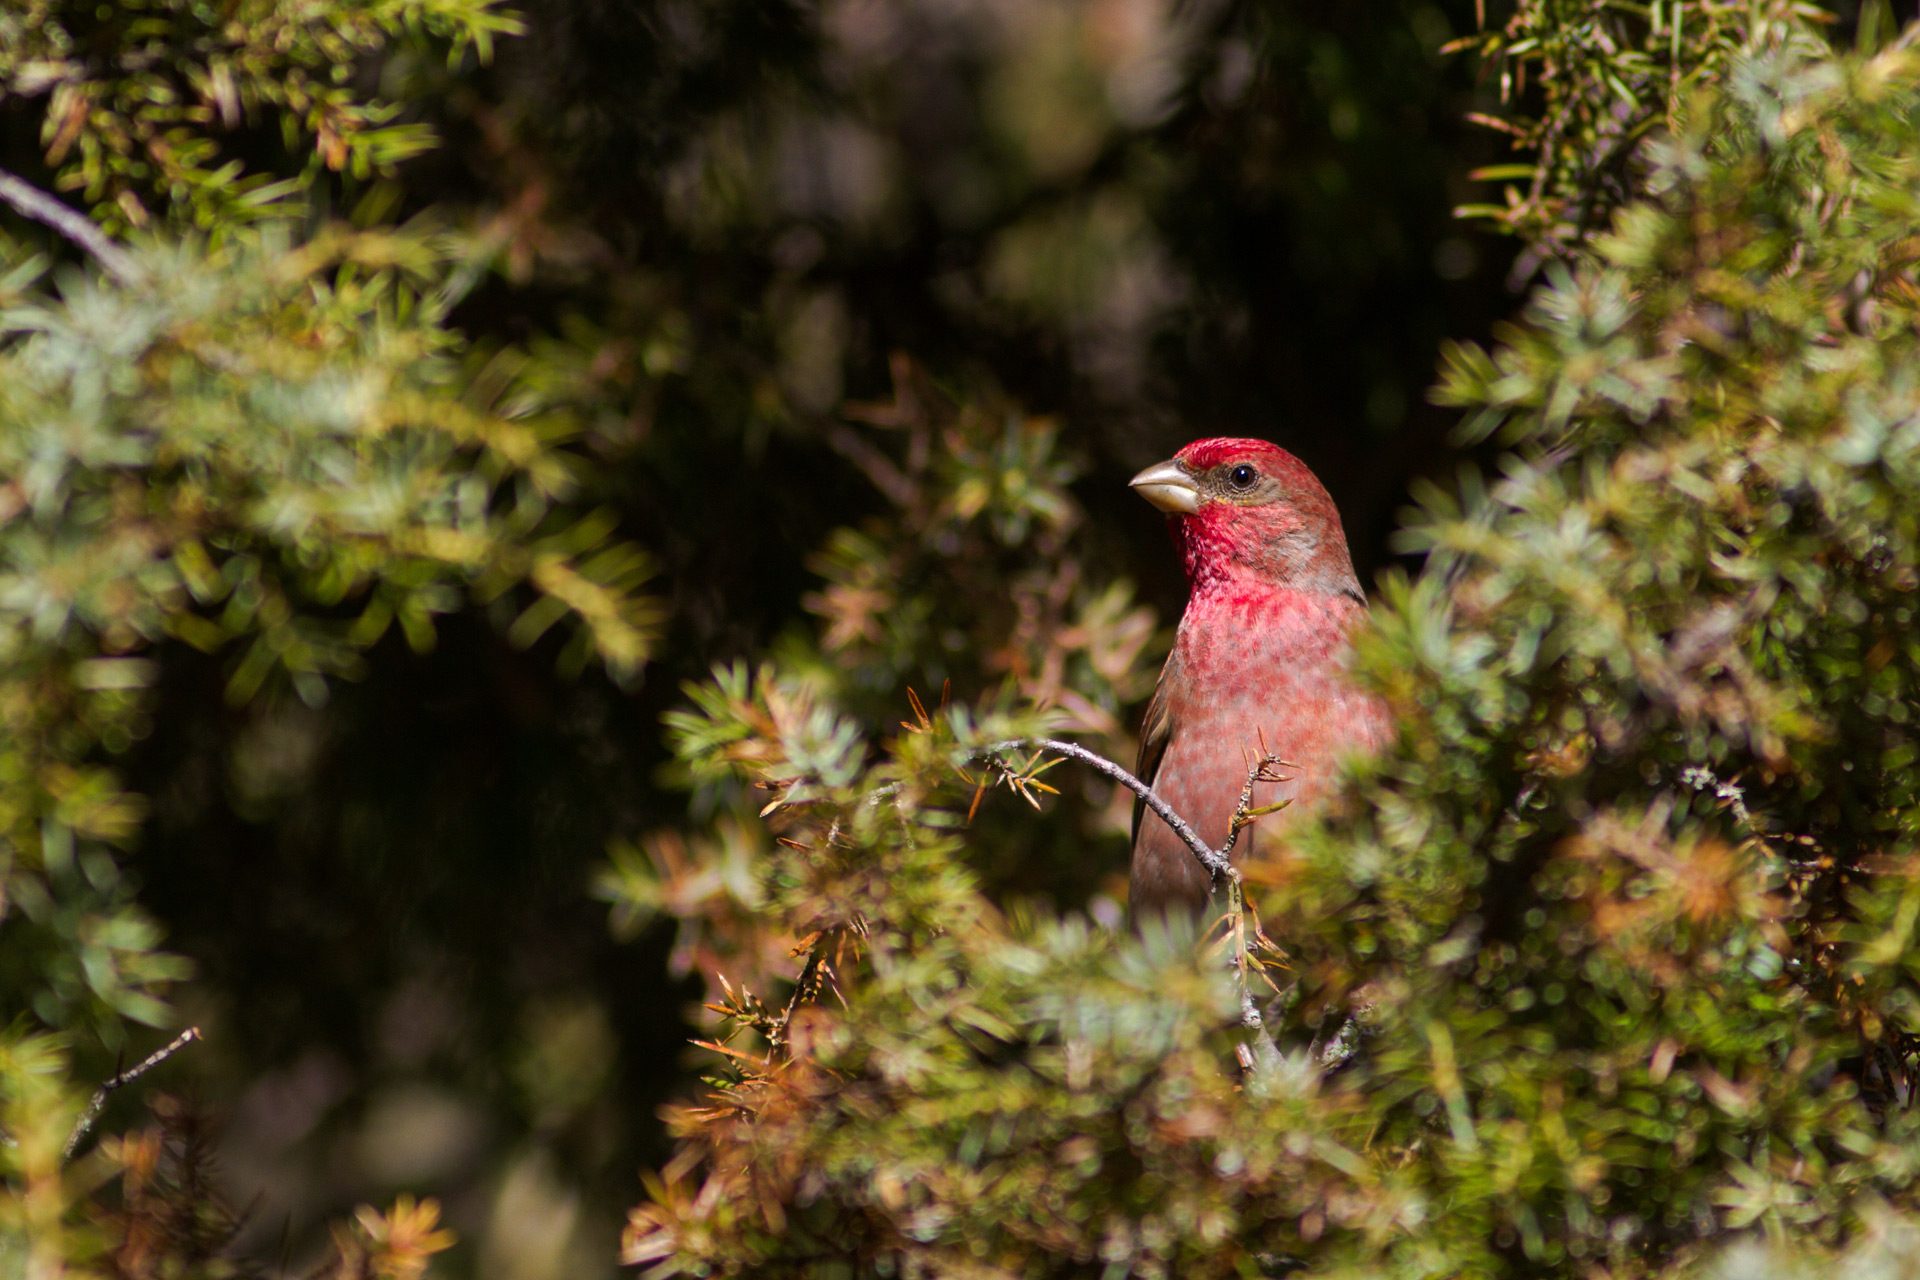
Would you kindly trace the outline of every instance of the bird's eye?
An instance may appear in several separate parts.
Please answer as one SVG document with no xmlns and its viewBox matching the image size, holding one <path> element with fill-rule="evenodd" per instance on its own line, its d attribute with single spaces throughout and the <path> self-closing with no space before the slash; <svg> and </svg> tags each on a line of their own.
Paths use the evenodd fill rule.
<svg viewBox="0 0 1920 1280">
<path fill-rule="evenodd" d="M 1235 489 L 1244 491 L 1252 488 L 1258 477 L 1258 473 L 1254 467 L 1246 464 L 1242 464 L 1233 468 L 1228 477 L 1230 483 Z"/>
</svg>

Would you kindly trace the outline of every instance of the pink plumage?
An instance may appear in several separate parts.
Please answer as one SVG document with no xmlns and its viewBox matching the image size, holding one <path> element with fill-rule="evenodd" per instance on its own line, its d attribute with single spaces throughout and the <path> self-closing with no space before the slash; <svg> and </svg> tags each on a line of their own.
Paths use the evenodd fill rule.
<svg viewBox="0 0 1920 1280">
<path fill-rule="evenodd" d="M 1378 748 L 1390 731 L 1385 708 L 1351 685 L 1342 666 L 1351 631 L 1367 613 L 1336 508 L 1318 479 L 1294 456 L 1264 440 L 1224 438 L 1198 441 L 1134 478 L 1133 487 L 1165 512 L 1186 569 L 1191 594 L 1144 723 L 1138 772 L 1215 849 L 1223 843 L 1251 762 L 1264 746 L 1293 764 L 1288 782 L 1258 786 L 1256 805 L 1291 799 L 1291 806 L 1242 834 L 1234 861 L 1258 856 L 1258 846 L 1326 793 L 1343 754 Z M 1136 805 L 1130 894 L 1133 913 L 1205 908 L 1209 878 L 1194 856 L 1160 819 Z"/>
</svg>

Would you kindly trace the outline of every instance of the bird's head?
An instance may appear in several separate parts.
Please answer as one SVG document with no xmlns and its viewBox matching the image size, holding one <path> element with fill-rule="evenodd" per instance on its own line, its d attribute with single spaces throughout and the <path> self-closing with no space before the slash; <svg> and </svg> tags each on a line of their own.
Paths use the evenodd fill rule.
<svg viewBox="0 0 1920 1280">
<path fill-rule="evenodd" d="M 1151 504 L 1166 512 L 1194 590 L 1229 580 L 1251 578 L 1298 591 L 1361 597 L 1338 512 L 1322 484 L 1295 456 L 1266 441 L 1240 438 L 1216 438 L 1192 442 L 1167 461 L 1143 470 L 1130 483 Z"/>
</svg>

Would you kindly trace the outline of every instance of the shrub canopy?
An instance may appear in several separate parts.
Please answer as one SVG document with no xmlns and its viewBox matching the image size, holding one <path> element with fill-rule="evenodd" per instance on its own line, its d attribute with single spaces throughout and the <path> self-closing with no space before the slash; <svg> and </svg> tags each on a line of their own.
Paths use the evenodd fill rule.
<svg viewBox="0 0 1920 1280">
<path fill-rule="evenodd" d="M 316 1167 L 356 1150 L 385 1201 L 334 1233 L 339 1274 L 417 1277 L 453 1242 L 428 1191 L 444 1189 L 480 1272 L 594 1268 L 587 1182 L 624 1198 L 642 1101 L 679 1087 L 620 1253 L 645 1275 L 1794 1275 L 1906 1267 L 1920 1250 L 1914 1098 L 1920 1031 L 1915 589 L 1920 582 L 1920 58 L 1870 4 L 1837 50 L 1829 14 L 1802 4 L 1517 5 L 1489 20 L 1395 4 L 1385 25 L 1248 6 L 1115 17 L 1097 5 L 959 24 L 903 2 L 867 28 L 849 11 L 718 4 L 615 15 L 555 1 L 518 18 L 489 3 L 38 6 L 0 21 L 0 108 L 37 141 L 8 147 L 0 257 L 0 1094 L 0 1264 L 31 1276 L 269 1270 L 208 1181 L 215 1143 L 197 1109 L 167 1096 L 80 1119 L 89 1089 L 192 1017 L 210 1033 L 164 1065 L 258 1100 L 308 1098 Z M 1117 759 L 1153 677 L 1168 556 L 1131 547 L 1118 482 L 1180 408 L 1228 431 L 1297 383 L 1303 437 L 1344 416 L 1411 442 L 1445 408 L 1470 456 L 1454 483 L 1417 486 L 1353 670 L 1394 709 L 1397 744 L 1345 769 L 1341 799 L 1261 865 L 1215 929 L 1126 928 L 1118 900 L 1128 794 L 1036 743 L 1066 735 Z M 1488 244 L 1427 216 L 1472 148 L 1442 131 L 1471 105 L 1519 155 L 1475 172 L 1503 190 L 1460 211 L 1515 236 L 1528 301 L 1487 343 L 1451 323 Z M 502 692 L 469 720 L 435 720 L 434 703 L 481 684 Z M 1339 458 L 1394 451 L 1360 431 L 1325 447 L 1337 490 Z M 1432 410 L 1406 396 L 1450 327 Z M 462 1140 L 426 1157 L 399 1137 L 428 1120 Z M 590 949 L 608 909 L 628 953 Z M 675 1084 L 689 1035 L 704 1084 Z"/>
</svg>

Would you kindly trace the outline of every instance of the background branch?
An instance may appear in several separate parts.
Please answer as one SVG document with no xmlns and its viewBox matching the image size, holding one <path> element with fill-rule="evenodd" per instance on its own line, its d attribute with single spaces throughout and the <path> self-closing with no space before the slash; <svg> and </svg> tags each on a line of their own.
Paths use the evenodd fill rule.
<svg viewBox="0 0 1920 1280">
<path fill-rule="evenodd" d="M 173 1040 L 131 1068 L 117 1072 L 97 1088 L 84 1112 L 72 1131 L 63 1149 L 62 1160 L 70 1160 L 86 1135 L 98 1120 L 112 1092 L 157 1067 L 189 1044 L 202 1036 L 198 1027 L 189 1027 Z"/>
<path fill-rule="evenodd" d="M 0 168 L 0 199 L 23 216 L 48 226 L 90 254 L 111 274 L 123 284 L 135 284 L 142 280 L 143 274 L 132 256 L 86 217 L 9 171 Z"/>
</svg>

